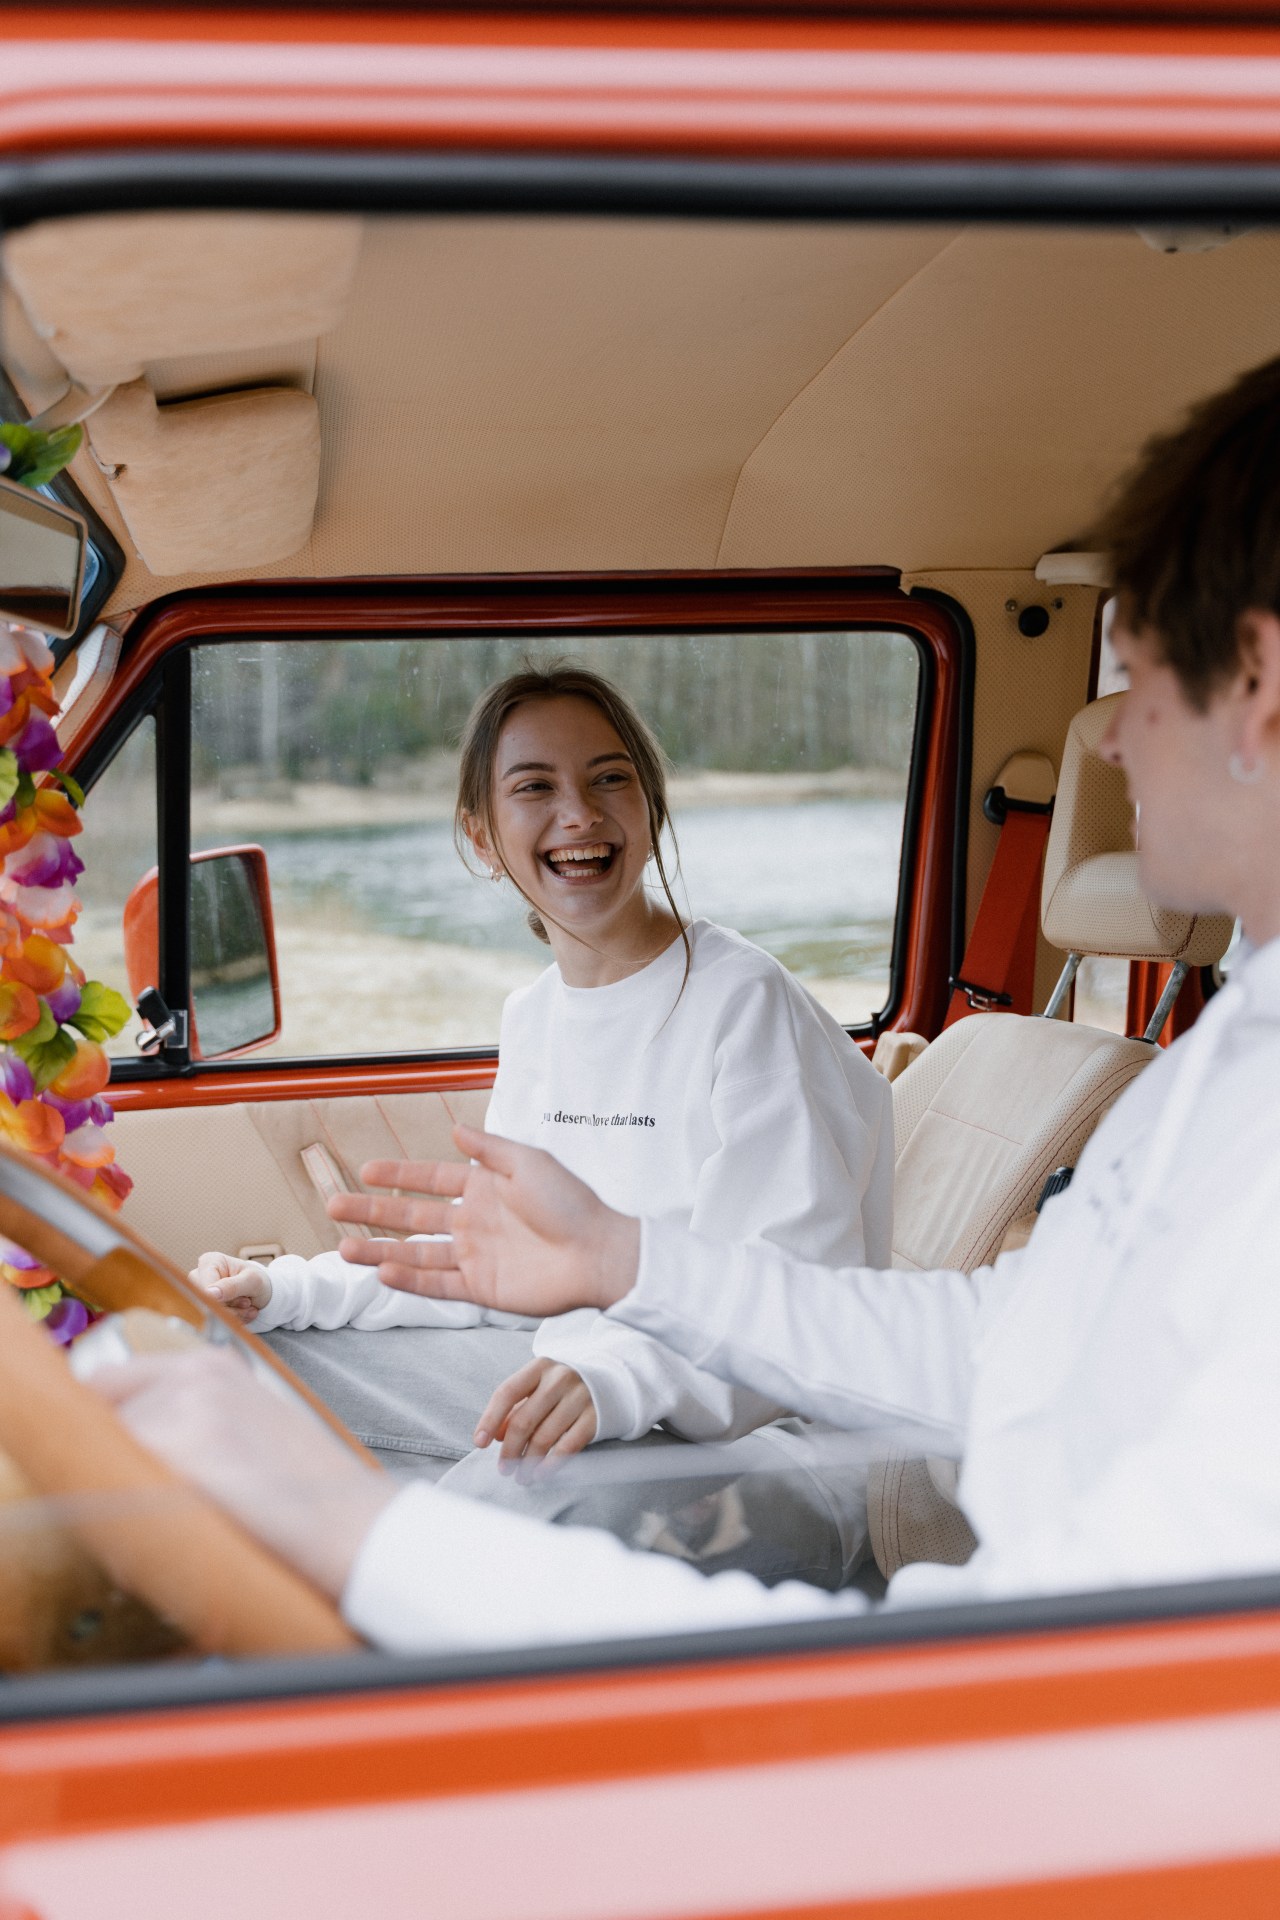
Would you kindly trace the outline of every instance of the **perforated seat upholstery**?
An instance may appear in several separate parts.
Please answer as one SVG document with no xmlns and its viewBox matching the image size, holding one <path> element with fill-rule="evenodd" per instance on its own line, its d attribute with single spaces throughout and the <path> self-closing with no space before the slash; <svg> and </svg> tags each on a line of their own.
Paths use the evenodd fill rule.
<svg viewBox="0 0 1280 1920">
<path fill-rule="evenodd" d="M 1062 1022 L 976 1013 L 948 1029 L 894 1084 L 896 1175 L 894 1265 L 914 1268 L 955 1267 L 968 1271 L 995 1258 L 1011 1224 L 1032 1211 L 1048 1175 L 1061 1165 L 1072 1165 L 1100 1118 L 1153 1055 L 1148 1043 Z"/>
<path fill-rule="evenodd" d="M 909 1268 L 950 1267 L 968 1271 L 994 1259 L 1004 1245 L 1024 1240 L 1034 1223 L 1034 1206 L 1050 1172 L 1074 1164 L 1099 1120 L 1155 1053 L 1147 1042 L 1057 1020 L 1001 1014 L 973 1014 L 941 1034 L 893 1081 L 896 1159 L 894 1266 Z M 1120 694 L 1085 707 L 1069 728 L 1045 862 L 1041 907 L 1045 937 L 1067 952 L 1207 965 L 1222 957 L 1233 925 L 1224 916 L 1194 916 L 1156 909 L 1139 887 L 1132 815 L 1123 775 L 1100 757 L 1099 747 Z M 876 1464 L 871 1479 L 871 1535 L 877 1560 L 886 1575 L 909 1560 L 929 1558 L 959 1563 L 973 1550 L 973 1535 L 944 1491 L 955 1475 L 950 1463 L 914 1461 L 897 1451 Z"/>
</svg>

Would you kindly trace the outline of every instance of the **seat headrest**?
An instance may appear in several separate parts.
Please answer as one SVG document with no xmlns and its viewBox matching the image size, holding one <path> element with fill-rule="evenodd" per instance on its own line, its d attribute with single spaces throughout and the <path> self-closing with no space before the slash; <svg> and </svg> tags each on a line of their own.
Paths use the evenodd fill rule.
<svg viewBox="0 0 1280 1920">
<path fill-rule="evenodd" d="M 1226 952 L 1234 921 L 1226 915 L 1191 915 L 1154 906 L 1140 887 L 1134 840 L 1134 817 L 1123 773 L 1100 756 L 1100 744 L 1124 692 L 1095 701 L 1075 716 L 1068 731 L 1045 858 L 1040 916 L 1046 940 L 1065 952 L 1166 962 L 1180 960 L 1193 967 L 1212 964 Z"/>
</svg>

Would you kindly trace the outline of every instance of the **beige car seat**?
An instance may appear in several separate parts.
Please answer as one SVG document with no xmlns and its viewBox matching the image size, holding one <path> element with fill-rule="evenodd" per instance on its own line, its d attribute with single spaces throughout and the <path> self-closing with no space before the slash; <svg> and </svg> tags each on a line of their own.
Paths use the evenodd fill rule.
<svg viewBox="0 0 1280 1920">
<path fill-rule="evenodd" d="M 1187 970 L 1220 960 L 1232 935 L 1232 922 L 1224 916 L 1193 916 L 1157 909 L 1138 883 L 1132 811 L 1123 774 L 1102 758 L 1099 749 L 1120 693 L 1092 703 L 1076 716 L 1068 731 L 1044 868 L 1040 913 L 1045 937 L 1069 956 L 1044 1017 L 976 1013 L 960 1020 L 924 1049 L 893 1081 L 896 1159 L 894 1266 L 972 1270 L 1029 1237 L 1045 1181 L 1059 1168 L 1073 1166 L 1095 1126 L 1148 1060 Z M 930 1559 L 959 1565 L 973 1552 L 974 1536 L 952 1499 L 957 1469 L 952 1461 L 916 1459 L 894 1450 L 872 1466 L 869 1527 L 877 1564 L 887 1577 L 908 1561 Z M 1059 1020 L 1056 1015 L 1084 954 L 1172 962 L 1176 970 L 1144 1039 L 1129 1038 Z"/>
</svg>

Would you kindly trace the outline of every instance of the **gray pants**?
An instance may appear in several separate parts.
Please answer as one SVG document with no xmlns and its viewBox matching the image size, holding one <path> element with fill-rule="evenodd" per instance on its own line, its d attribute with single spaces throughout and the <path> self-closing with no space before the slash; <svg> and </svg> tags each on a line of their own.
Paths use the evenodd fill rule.
<svg viewBox="0 0 1280 1920">
<path fill-rule="evenodd" d="M 556 1523 L 600 1527 L 635 1547 L 671 1553 L 707 1571 L 746 1570 L 768 1584 L 795 1577 L 832 1590 L 848 1583 L 866 1561 L 866 1468 L 853 1439 L 797 1420 L 782 1420 L 733 1442 L 694 1445 L 657 1430 L 636 1443 L 603 1442 L 551 1469 L 500 1473 L 496 1445 L 479 1453 L 470 1446 L 475 1423 L 493 1390 L 531 1357 L 532 1334 L 491 1328 L 460 1330 L 411 1328 L 388 1331 L 277 1332 L 266 1337 L 275 1351 L 395 1475 L 437 1479 L 445 1489 Z"/>
</svg>

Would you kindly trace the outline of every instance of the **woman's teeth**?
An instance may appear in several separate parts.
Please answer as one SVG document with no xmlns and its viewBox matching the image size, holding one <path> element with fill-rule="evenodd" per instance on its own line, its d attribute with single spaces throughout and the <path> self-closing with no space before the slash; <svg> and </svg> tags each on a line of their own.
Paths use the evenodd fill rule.
<svg viewBox="0 0 1280 1920">
<path fill-rule="evenodd" d="M 553 849 L 543 856 L 552 871 L 563 877 L 577 878 L 603 874 L 611 864 L 615 849 L 607 843 L 598 843 L 587 846 Z"/>
</svg>

